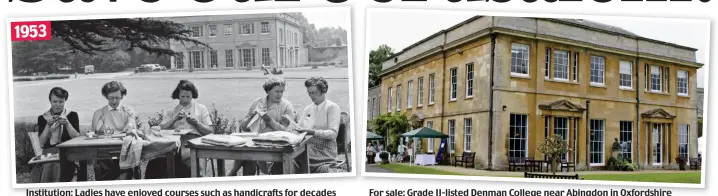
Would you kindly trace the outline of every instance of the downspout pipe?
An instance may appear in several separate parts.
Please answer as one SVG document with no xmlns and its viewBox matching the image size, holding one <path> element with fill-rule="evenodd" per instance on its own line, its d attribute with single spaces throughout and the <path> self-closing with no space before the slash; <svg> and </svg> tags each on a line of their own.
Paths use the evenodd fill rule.
<svg viewBox="0 0 718 196">
<path fill-rule="evenodd" d="M 637 54 L 635 62 L 636 66 L 635 73 L 636 77 L 636 103 L 635 107 L 636 111 L 636 122 L 637 122 L 635 126 L 636 128 L 637 142 L 634 143 L 638 144 L 636 150 L 636 161 L 631 161 L 636 163 L 639 169 L 640 167 L 641 169 L 640 158 L 640 138 L 640 127 L 641 123 L 640 118 L 640 95 L 639 91 L 640 85 L 640 75 L 638 70 L 640 65 L 639 63 L 640 55 L 637 48 L 636 54 Z M 632 146 L 631 145 L 631 149 L 636 147 Z M 631 142 L 633 146 L 634 142 Z M 648 70 L 644 70 L 644 72 L 646 71 Z"/>
<path fill-rule="evenodd" d="M 589 144 L 591 133 L 590 126 L 591 120 L 590 122 L 590 117 L 589 113 L 590 109 L 590 100 L 586 100 L 586 139 L 585 137 L 586 143 L 586 166 L 586 170 L 589 170 L 590 166 L 590 142 Z"/>
<path fill-rule="evenodd" d="M 441 99 L 439 108 L 441 108 L 441 116 L 439 124 L 441 129 L 440 129 L 443 134 L 444 120 L 445 120 L 444 115 L 445 110 L 444 105 L 444 98 L 446 90 L 445 85 L 446 81 L 444 76 L 446 68 L 446 58 L 447 58 L 445 49 L 446 43 L 446 32 L 442 32 L 444 37 L 443 43 L 440 47 L 442 56 L 442 63 L 441 68 L 442 72 L 441 81 L 442 88 Z M 449 142 L 447 137 L 447 143 L 445 148 L 446 150 L 446 155 L 449 155 L 450 152 L 448 148 Z M 435 91 L 433 95 L 434 97 L 434 101 L 436 105 L 437 99 L 436 101 L 437 97 Z M 436 80 L 437 76 L 436 74 L 433 79 Z M 449 134 L 447 129 L 447 135 Z M 450 156 L 444 156 L 447 157 L 452 157 Z"/>
<path fill-rule="evenodd" d="M 492 170 L 493 166 L 493 155 L 492 157 L 493 151 L 493 130 L 494 100 L 494 68 L 495 62 L 496 34 L 492 32 L 491 37 L 491 45 L 490 72 L 490 91 L 489 101 L 490 105 L 489 112 L 489 124 L 488 135 L 489 133 L 488 142 L 488 170 Z"/>
</svg>

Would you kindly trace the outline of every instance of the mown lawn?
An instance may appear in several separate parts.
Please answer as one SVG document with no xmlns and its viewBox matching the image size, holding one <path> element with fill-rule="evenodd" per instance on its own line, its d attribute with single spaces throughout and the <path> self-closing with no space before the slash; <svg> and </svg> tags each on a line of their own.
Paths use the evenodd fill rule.
<svg viewBox="0 0 718 196">
<path fill-rule="evenodd" d="M 593 180 L 616 181 L 624 181 L 647 182 L 653 182 L 676 183 L 686 183 L 701 184 L 701 172 L 688 172 L 686 173 L 644 173 L 622 174 L 601 174 L 587 175 L 581 176 L 587 180 Z"/>
<path fill-rule="evenodd" d="M 579 176 L 585 180 L 619 181 L 648 182 L 677 183 L 687 183 L 700 184 L 701 178 L 701 172 L 691 172 L 679 173 L 675 172 L 659 173 L 637 173 L 619 174 L 591 174 L 581 175 Z M 469 174 L 465 174 L 450 172 L 432 168 L 416 166 L 409 166 L 397 164 L 383 164 L 377 166 L 389 170 L 395 173 L 412 174 L 448 175 L 470 176 Z M 519 178 L 522 176 L 509 176 L 491 175 L 495 177 L 508 177 Z"/>
<path fill-rule="evenodd" d="M 441 175 L 466 175 L 464 174 L 449 172 L 445 171 L 431 168 L 423 167 L 415 167 L 396 164 L 379 164 L 378 167 L 386 169 L 391 171 L 395 173 L 414 174 L 420 174 Z"/>
</svg>

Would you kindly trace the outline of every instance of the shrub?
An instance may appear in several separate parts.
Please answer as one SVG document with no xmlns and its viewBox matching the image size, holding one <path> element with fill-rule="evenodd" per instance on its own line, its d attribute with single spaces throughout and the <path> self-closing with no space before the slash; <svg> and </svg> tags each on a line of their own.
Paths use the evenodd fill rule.
<svg viewBox="0 0 718 196">
<path fill-rule="evenodd" d="M 161 123 L 163 119 L 163 115 L 162 117 L 163 110 L 162 110 L 156 114 L 158 115 L 154 117 L 148 117 L 148 125 L 151 127 L 155 126 L 159 126 Z"/>
<path fill-rule="evenodd" d="M 34 131 L 35 123 L 33 122 L 20 122 L 16 121 L 15 124 L 14 136 L 15 141 L 16 171 L 17 173 L 28 172 L 31 170 L 32 166 L 26 163 L 35 156 L 33 147 L 31 142 L 26 133 Z"/>
<path fill-rule="evenodd" d="M 382 161 L 382 163 L 388 163 L 389 161 L 388 162 L 389 157 L 389 153 L 385 151 L 384 151 L 380 153 L 379 156 Z"/>
<path fill-rule="evenodd" d="M 50 76 L 45 76 L 45 79 L 49 80 L 58 79 L 67 79 L 71 77 L 68 75 L 52 75 Z"/>
</svg>

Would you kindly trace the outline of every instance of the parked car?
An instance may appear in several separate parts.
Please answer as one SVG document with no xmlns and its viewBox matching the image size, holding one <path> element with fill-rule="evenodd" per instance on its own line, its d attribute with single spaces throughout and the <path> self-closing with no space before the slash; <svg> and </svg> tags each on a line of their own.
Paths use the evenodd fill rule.
<svg viewBox="0 0 718 196">
<path fill-rule="evenodd" d="M 152 68 L 151 70 L 156 72 L 157 71 L 165 71 L 166 69 L 166 67 L 158 64 L 149 64 Z"/>
<path fill-rule="evenodd" d="M 140 65 L 140 66 L 135 68 L 135 73 L 150 72 L 154 69 L 153 68 L 151 65 L 147 64 L 142 64 L 144 65 Z"/>
</svg>

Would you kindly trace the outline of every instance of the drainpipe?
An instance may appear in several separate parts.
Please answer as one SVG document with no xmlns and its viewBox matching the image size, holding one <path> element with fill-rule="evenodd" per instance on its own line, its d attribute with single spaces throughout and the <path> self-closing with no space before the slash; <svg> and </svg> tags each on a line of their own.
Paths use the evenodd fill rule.
<svg viewBox="0 0 718 196">
<path fill-rule="evenodd" d="M 637 49 L 637 54 L 635 62 L 636 66 L 635 72 L 636 84 L 636 107 L 635 105 L 636 111 L 636 128 L 637 142 L 634 144 L 638 144 L 636 150 L 636 157 L 637 157 L 636 161 L 631 161 L 636 163 L 639 169 L 640 167 L 641 169 L 640 158 L 640 127 L 641 123 L 640 118 L 640 112 L 639 108 L 640 102 L 640 95 L 639 91 L 640 85 L 639 72 L 638 72 L 640 64 L 639 63 L 639 54 Z M 630 147 L 634 148 L 634 146 Z M 646 71 L 645 69 L 644 72 Z M 634 141 L 632 144 L 633 145 Z"/>
<path fill-rule="evenodd" d="M 446 54 L 445 50 L 446 40 L 446 32 L 443 33 L 444 37 L 444 42 L 440 47 L 440 51 L 442 55 L 442 63 L 441 68 L 442 72 L 441 87 L 442 87 L 441 100 L 439 103 L 439 107 L 441 108 L 440 120 L 439 122 L 440 130 L 443 134 L 443 125 L 444 119 L 445 121 L 444 114 L 445 110 L 444 105 L 444 98 L 446 90 L 445 86 L 444 86 L 446 82 L 444 75 L 446 66 Z M 448 138 L 447 136 L 446 152 L 447 158 L 450 164 L 450 159 L 448 155 L 449 155 L 450 151 L 448 148 L 449 142 Z M 434 102 L 436 105 L 437 99 L 436 101 L 437 97 L 435 92 L 434 95 Z M 437 75 L 435 75 L 433 80 L 436 80 Z M 448 136 L 448 132 L 447 130 L 447 134 Z"/>
<path fill-rule="evenodd" d="M 494 104 L 493 100 L 494 96 L 494 75 L 495 53 L 496 37 L 495 33 L 491 35 L 491 46 L 490 79 L 490 92 L 489 101 L 490 105 L 489 114 L 489 127 L 488 134 L 489 132 L 488 143 L 489 143 L 488 150 L 488 169 L 492 171 L 493 162 L 492 158 L 493 148 L 493 118 Z"/>
<path fill-rule="evenodd" d="M 590 117 L 589 112 L 590 104 L 590 100 L 586 100 L 586 139 L 585 137 L 586 143 L 586 150 L 585 148 L 586 154 L 586 170 L 589 170 L 590 164 L 590 142 L 589 144 L 591 132 L 590 127 Z"/>
</svg>

